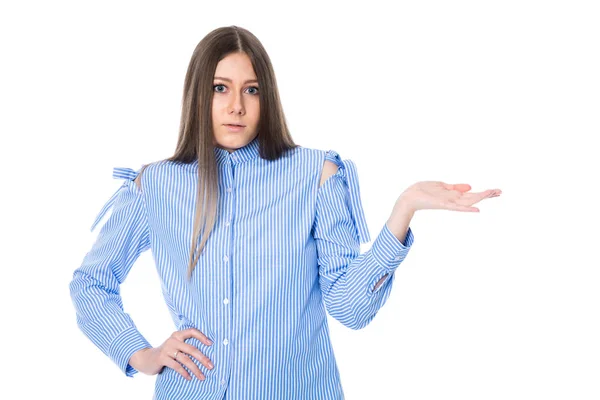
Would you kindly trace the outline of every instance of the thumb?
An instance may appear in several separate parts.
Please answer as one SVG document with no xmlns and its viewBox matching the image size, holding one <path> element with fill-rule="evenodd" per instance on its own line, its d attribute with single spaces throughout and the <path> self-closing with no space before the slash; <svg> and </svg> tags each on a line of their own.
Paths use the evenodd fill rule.
<svg viewBox="0 0 600 400">
<path fill-rule="evenodd" d="M 449 190 L 456 190 L 464 193 L 470 190 L 471 190 L 471 186 L 468 184 L 462 183 L 458 183 L 460 184 L 444 184 L 445 188 Z"/>
</svg>

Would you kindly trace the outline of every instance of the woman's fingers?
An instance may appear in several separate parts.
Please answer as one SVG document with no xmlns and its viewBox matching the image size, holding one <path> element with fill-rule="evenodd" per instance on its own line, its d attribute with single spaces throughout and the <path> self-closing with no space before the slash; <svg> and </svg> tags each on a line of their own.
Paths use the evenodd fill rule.
<svg viewBox="0 0 600 400">
<path fill-rule="evenodd" d="M 477 193 L 464 193 L 460 198 L 453 200 L 449 200 L 443 203 L 443 205 L 446 209 L 458 211 L 473 212 L 481 212 L 477 207 L 471 207 L 475 204 L 487 198 L 498 197 L 503 192 L 499 189 L 493 189 L 491 190 L 487 190 L 483 192 Z"/>
<path fill-rule="evenodd" d="M 213 365 L 210 359 L 195 347 L 184 342 L 182 342 L 179 349 L 185 353 L 191 355 L 199 361 L 209 369 L 213 369 Z M 177 358 L 179 359 L 179 355 Z"/>
<path fill-rule="evenodd" d="M 489 193 L 483 192 L 485 193 L 480 193 L 469 195 L 471 196 L 464 195 L 459 199 L 456 200 L 457 203 L 464 206 L 471 206 L 489 197 Z"/>
<path fill-rule="evenodd" d="M 214 367 L 211 360 L 194 346 L 185 342 L 186 339 L 193 337 L 197 339 L 201 342 L 207 345 L 212 345 L 212 342 L 200 330 L 193 328 L 173 332 L 170 339 L 171 343 L 167 347 L 174 349 L 168 358 L 176 363 L 179 367 L 174 369 L 187 379 L 192 379 L 182 366 L 181 364 L 185 365 L 199 380 L 204 380 L 205 376 L 194 361 L 189 357 L 193 357 L 205 366 L 209 370 Z M 173 356 L 175 351 L 178 351 L 176 360 Z M 169 365 L 176 365 L 171 363 L 169 361 Z"/>
<path fill-rule="evenodd" d="M 193 328 L 189 328 L 180 331 L 176 331 L 173 335 L 178 335 L 176 336 L 179 340 L 183 341 L 188 338 L 193 337 L 199 340 L 203 343 L 207 345 L 212 345 L 212 342 L 204 333 L 197 329 Z"/>
<path fill-rule="evenodd" d="M 186 353 L 179 352 L 175 361 L 177 361 L 180 363 L 185 365 L 188 369 L 192 371 L 197 378 L 201 380 L 205 380 L 205 376 L 194 362 L 189 357 Z M 184 377 L 186 377 L 187 378 L 188 377 L 184 375 Z"/>
<path fill-rule="evenodd" d="M 446 202 L 444 203 L 443 204 L 444 208 L 450 210 L 468 212 L 481 212 L 478 208 L 460 204 L 452 202 Z"/>
<path fill-rule="evenodd" d="M 191 328 L 191 334 L 198 339 L 203 343 L 207 345 L 212 345 L 213 343 L 205 334 L 198 330 L 193 328 Z"/>
<path fill-rule="evenodd" d="M 212 341 L 210 341 L 206 335 L 199 330 L 194 328 L 189 328 L 181 331 L 183 347 L 183 351 L 188 354 L 193 356 L 206 366 L 208 369 L 212 369 L 213 367 L 211 360 L 193 346 L 190 345 L 184 342 L 188 338 L 193 337 L 199 340 L 203 343 L 207 345 L 212 345 Z"/>
<path fill-rule="evenodd" d="M 191 380 L 191 376 L 189 374 L 185 369 L 180 362 L 175 360 L 171 357 L 167 356 L 165 362 L 164 360 L 164 365 L 174 370 L 184 377 L 185 379 L 190 380 Z M 180 358 L 179 353 L 178 355 L 178 359 Z"/>
<path fill-rule="evenodd" d="M 503 193 L 498 189 L 493 190 L 487 190 L 483 192 L 477 193 L 465 193 L 459 198 L 455 200 L 458 204 L 466 206 L 470 206 L 479 202 L 487 198 L 496 197 Z"/>
</svg>

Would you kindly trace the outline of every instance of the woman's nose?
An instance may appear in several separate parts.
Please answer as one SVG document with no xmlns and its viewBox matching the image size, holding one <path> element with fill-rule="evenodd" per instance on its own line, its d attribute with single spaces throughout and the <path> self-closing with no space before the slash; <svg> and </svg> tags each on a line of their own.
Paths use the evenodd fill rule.
<svg viewBox="0 0 600 400">
<path fill-rule="evenodd" d="M 243 111 L 242 96 L 238 94 L 239 95 L 234 94 L 233 96 L 232 94 L 232 102 L 229 107 L 230 108 L 230 112 L 232 111 L 236 113 L 242 113 Z"/>
</svg>

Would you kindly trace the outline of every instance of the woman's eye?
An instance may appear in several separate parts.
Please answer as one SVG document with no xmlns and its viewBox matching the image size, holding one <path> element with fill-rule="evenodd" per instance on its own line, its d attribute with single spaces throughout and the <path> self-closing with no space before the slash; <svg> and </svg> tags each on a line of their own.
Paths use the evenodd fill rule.
<svg viewBox="0 0 600 400">
<path fill-rule="evenodd" d="M 254 89 L 255 91 L 252 93 L 250 94 L 258 94 L 258 87 L 253 86 L 248 88 L 250 90 Z M 217 88 L 217 87 L 221 87 L 225 88 L 225 85 L 221 84 L 215 84 L 217 85 L 213 85 L 213 90 Z M 217 90 L 218 93 L 224 93 L 218 90 Z"/>
</svg>

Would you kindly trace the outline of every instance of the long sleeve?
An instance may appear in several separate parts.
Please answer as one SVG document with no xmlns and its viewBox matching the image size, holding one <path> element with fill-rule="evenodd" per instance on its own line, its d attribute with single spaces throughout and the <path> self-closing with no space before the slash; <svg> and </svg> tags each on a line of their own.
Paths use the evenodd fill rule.
<svg viewBox="0 0 600 400">
<path fill-rule="evenodd" d="M 330 315 L 351 329 L 360 329 L 368 325 L 389 297 L 394 278 L 394 272 L 407 255 L 414 240 L 412 231 L 409 226 L 404 244 L 397 239 L 385 224 L 369 250 L 360 254 L 360 243 L 369 242 L 370 237 L 361 202 L 356 167 L 351 160 L 342 160 L 335 151 L 330 150 L 325 157 L 338 165 L 338 171 L 319 187 L 317 195 L 315 219 L 312 231 L 317 249 L 320 285 L 326 307 Z M 390 276 L 374 291 L 376 283 L 386 274 Z"/>
<path fill-rule="evenodd" d="M 92 232 L 103 215 L 113 206 L 112 212 L 103 225 L 91 249 L 84 257 L 81 266 L 74 271 L 73 278 L 69 285 L 70 294 L 76 311 L 76 321 L 83 333 L 99 348 L 116 363 L 126 376 L 131 377 L 138 371 L 129 365 L 128 361 L 132 354 L 141 349 L 152 347 L 137 329 L 130 315 L 124 312 L 120 291 L 120 287 L 139 255 L 150 247 L 149 233 L 144 196 L 133 181 L 139 172 L 128 168 L 114 168 L 113 178 L 124 178 L 125 182 L 104 205 L 91 228 Z"/>
</svg>

